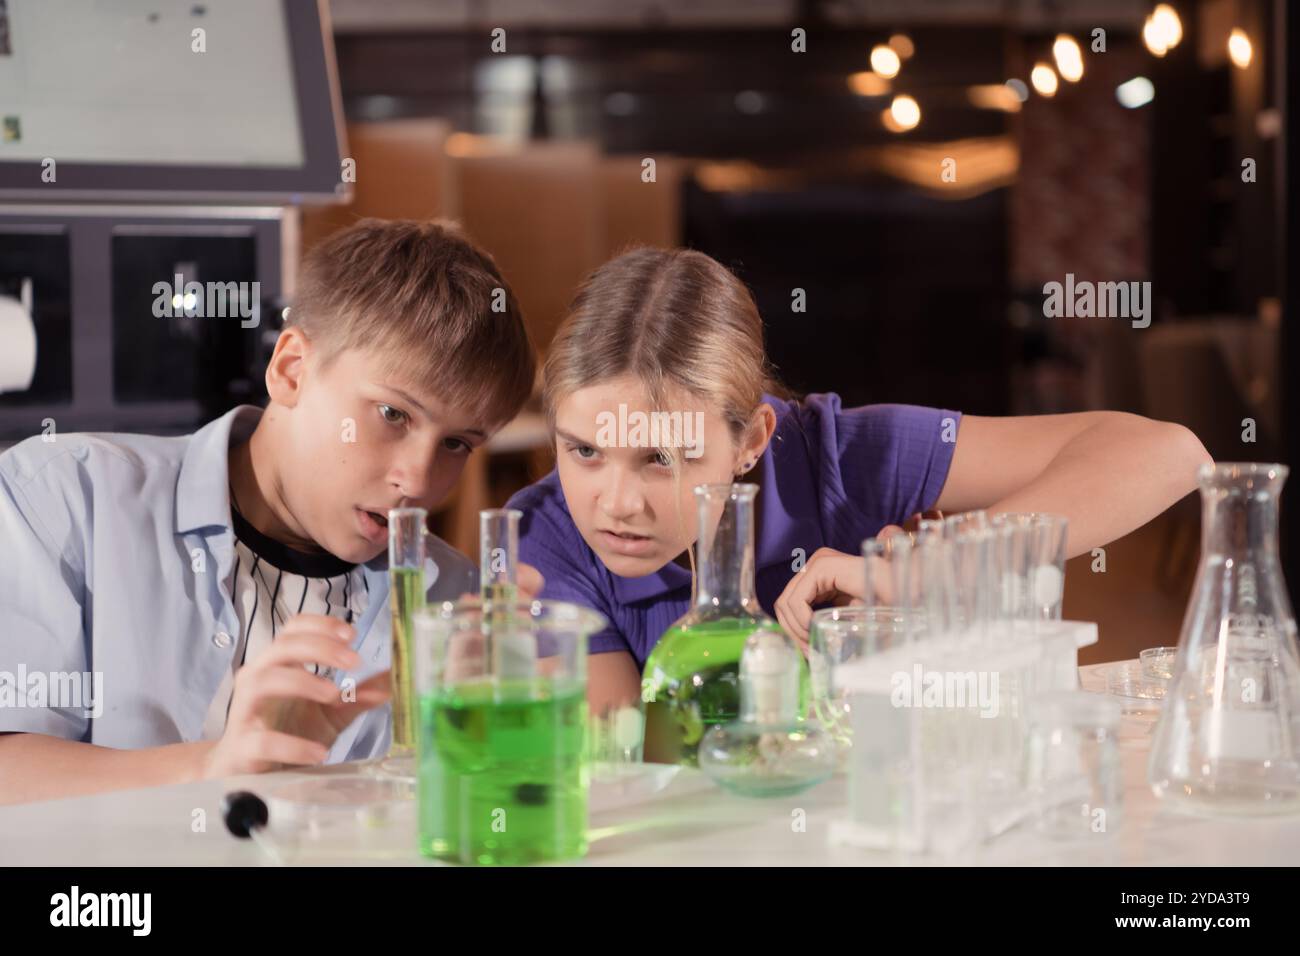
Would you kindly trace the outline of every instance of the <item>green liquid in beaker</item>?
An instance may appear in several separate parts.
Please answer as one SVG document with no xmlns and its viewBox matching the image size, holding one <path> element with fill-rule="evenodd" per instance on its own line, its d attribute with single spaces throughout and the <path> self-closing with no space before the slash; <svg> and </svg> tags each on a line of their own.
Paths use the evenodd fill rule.
<svg viewBox="0 0 1300 956">
<path fill-rule="evenodd" d="M 412 568 L 390 568 L 391 643 L 391 669 L 393 685 L 392 708 L 392 740 L 390 752 L 394 757 L 414 754 L 416 734 L 411 662 L 412 650 L 413 614 L 424 606 L 423 570 Z"/>
<path fill-rule="evenodd" d="M 587 706 L 585 688 L 579 682 L 507 681 L 457 685 L 420 698 L 421 736 L 419 782 L 420 849 L 427 856 L 464 863 L 493 864 L 523 864 L 581 857 L 587 850 L 587 770 L 584 759 Z"/>
</svg>

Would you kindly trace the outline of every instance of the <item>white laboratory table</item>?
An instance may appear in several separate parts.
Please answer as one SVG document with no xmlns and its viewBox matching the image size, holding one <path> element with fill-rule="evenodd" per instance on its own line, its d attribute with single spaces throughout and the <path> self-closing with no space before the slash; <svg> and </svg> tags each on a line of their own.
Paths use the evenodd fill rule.
<svg viewBox="0 0 1300 956">
<path fill-rule="evenodd" d="M 1125 717 L 1120 733 L 1125 795 L 1121 825 L 1105 835 L 1092 834 L 1069 841 L 1047 839 L 1025 826 L 953 860 L 864 851 L 827 843 L 830 824 L 845 814 L 847 782 L 843 774 L 796 797 L 759 800 L 739 797 L 716 788 L 698 771 L 648 765 L 624 781 L 593 783 L 590 814 L 591 848 L 581 866 L 711 865 L 830 866 L 971 864 L 990 865 L 1216 865 L 1294 865 L 1300 858 L 1300 816 L 1202 819 L 1174 814 L 1155 799 L 1145 781 L 1145 766 L 1153 720 Z M 252 842 L 231 837 L 219 817 L 223 794 L 241 788 L 263 793 L 281 784 L 320 773 L 350 773 L 357 767 L 345 765 L 304 772 L 288 771 L 0 808 L 0 865 L 77 866 L 268 866 L 274 861 Z M 363 852 L 305 839 L 284 851 L 284 862 L 314 865 L 436 865 L 415 851 L 413 807 L 374 829 Z M 1081 683 L 1090 690 L 1098 685 L 1097 666 L 1081 668 Z"/>
</svg>

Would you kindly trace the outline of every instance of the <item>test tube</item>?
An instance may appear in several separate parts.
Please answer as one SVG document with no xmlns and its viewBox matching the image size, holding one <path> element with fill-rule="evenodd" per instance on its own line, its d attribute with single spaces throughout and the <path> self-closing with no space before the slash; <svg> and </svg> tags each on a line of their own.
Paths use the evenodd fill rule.
<svg viewBox="0 0 1300 956">
<path fill-rule="evenodd" d="M 885 543 L 878 538 L 872 537 L 862 541 L 862 552 L 864 560 L 865 582 L 862 603 L 869 613 L 878 607 L 889 605 L 888 582 L 889 567 L 885 554 Z M 864 638 L 864 653 L 874 653 L 880 649 L 878 635 L 869 629 Z"/>
<path fill-rule="evenodd" d="M 517 596 L 518 526 L 523 513 L 513 509 L 488 509 L 480 511 L 480 583 L 484 605 L 499 604 L 508 607 L 515 603 Z"/>
<path fill-rule="evenodd" d="M 955 549 L 958 617 L 966 638 L 981 644 L 989 643 L 995 591 L 992 569 L 992 536 L 988 530 L 972 528 L 960 531 L 954 536 L 953 545 Z"/>
<path fill-rule="evenodd" d="M 391 627 L 391 671 L 393 687 L 391 756 L 402 757 L 411 755 L 415 752 L 416 730 L 412 669 L 413 617 L 425 603 L 426 510 L 421 508 L 399 508 L 388 511 Z"/>
<path fill-rule="evenodd" d="M 989 524 L 988 514 L 983 510 L 979 509 L 948 516 L 942 520 L 946 535 L 955 536 L 974 531 L 988 530 Z"/>
<path fill-rule="evenodd" d="M 916 576 L 912 565 L 915 559 L 913 545 L 909 535 L 898 533 L 884 539 L 873 537 L 863 541 L 862 550 L 866 577 L 863 604 L 869 608 L 886 607 L 894 609 L 901 626 L 904 642 L 914 640 L 922 628 L 915 597 Z"/>
<path fill-rule="evenodd" d="M 994 517 L 994 526 L 1004 530 L 1002 545 L 1004 601 L 1013 620 L 1060 620 L 1063 591 L 1067 519 L 1062 516 L 1044 513 L 1005 513 Z"/>
<path fill-rule="evenodd" d="M 943 524 L 945 537 L 952 542 L 954 552 L 954 577 L 957 624 L 973 640 L 982 641 L 986 638 L 990 614 L 989 569 L 988 517 L 982 509 L 945 517 Z"/>
<path fill-rule="evenodd" d="M 899 613 L 903 619 L 904 643 L 909 643 L 920 639 L 925 630 L 924 609 L 918 600 L 919 579 L 916 549 L 910 536 L 896 533 L 889 538 L 886 545 L 890 563 L 890 581 Z"/>
<path fill-rule="evenodd" d="M 1027 514 L 997 514 L 993 520 L 993 526 L 997 534 L 996 543 L 998 567 L 998 598 L 1003 617 L 1008 623 L 1008 634 L 1014 629 L 1014 622 L 1025 620 L 1029 615 L 1027 601 L 1029 593 L 1028 580 L 1030 568 L 1030 541 Z"/>
<path fill-rule="evenodd" d="M 529 631 L 516 628 L 514 624 L 518 594 L 518 526 L 523 512 L 512 509 L 487 509 L 480 512 L 480 576 L 482 607 L 482 629 L 487 645 L 492 675 L 496 680 L 529 678 L 535 675 L 538 650 L 535 638 Z"/>
<path fill-rule="evenodd" d="M 924 610 L 928 632 L 933 637 L 949 634 L 954 628 L 957 616 L 952 543 L 945 538 L 941 521 L 924 521 L 921 526 L 914 549 L 915 554 L 914 569 L 917 575 L 913 587 Z"/>
<path fill-rule="evenodd" d="M 1031 556 L 1033 571 L 1030 581 L 1032 612 L 1036 620 L 1061 620 L 1064 585 L 1064 570 L 1068 525 L 1068 521 L 1064 516 L 1049 514 L 1034 514 L 1031 544 Z"/>
</svg>

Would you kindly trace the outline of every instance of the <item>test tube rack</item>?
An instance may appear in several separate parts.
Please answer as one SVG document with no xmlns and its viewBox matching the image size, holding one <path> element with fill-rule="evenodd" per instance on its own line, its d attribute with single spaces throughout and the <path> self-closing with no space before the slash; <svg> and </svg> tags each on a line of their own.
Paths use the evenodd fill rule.
<svg viewBox="0 0 1300 956">
<path fill-rule="evenodd" d="M 1054 620 L 1013 620 L 978 634 L 965 630 L 917 637 L 840 666 L 835 683 L 847 692 L 852 740 L 849 756 L 849 816 L 830 827 L 830 842 L 866 849 L 949 856 L 1011 831 L 1034 811 L 1024 774 L 1024 760 L 1035 695 L 1078 688 L 1077 651 L 1097 641 L 1096 623 Z"/>
</svg>

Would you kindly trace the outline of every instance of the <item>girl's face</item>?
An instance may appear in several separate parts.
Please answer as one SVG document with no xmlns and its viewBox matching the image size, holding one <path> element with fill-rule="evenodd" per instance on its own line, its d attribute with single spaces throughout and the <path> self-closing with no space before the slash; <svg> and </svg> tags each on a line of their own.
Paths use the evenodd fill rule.
<svg viewBox="0 0 1300 956">
<path fill-rule="evenodd" d="M 690 547 L 697 537 L 697 516 L 693 488 L 702 483 L 730 483 L 743 466 L 759 457 L 772 431 L 767 418 L 775 419 L 769 406 L 762 406 L 753 440 L 737 443 L 721 413 L 683 392 L 670 391 L 661 410 L 681 422 L 677 440 L 686 446 L 673 447 L 668 419 L 659 418 L 659 443 L 654 443 L 650 399 L 638 378 L 624 375 L 574 392 L 557 403 L 555 414 L 558 471 L 569 512 L 584 539 L 611 572 L 624 577 L 639 577 L 655 572 Z M 678 462 L 676 476 L 669 455 Z"/>
</svg>

